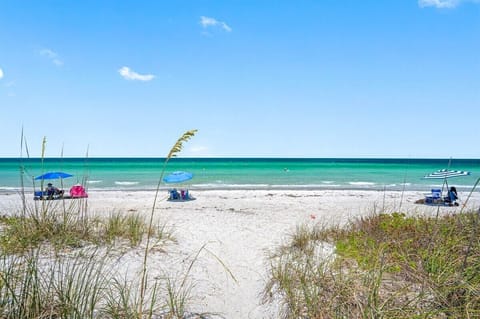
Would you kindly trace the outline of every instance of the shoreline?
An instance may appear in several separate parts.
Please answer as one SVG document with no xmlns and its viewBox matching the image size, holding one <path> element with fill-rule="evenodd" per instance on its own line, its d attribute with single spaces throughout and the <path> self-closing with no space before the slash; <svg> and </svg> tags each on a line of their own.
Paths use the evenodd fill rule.
<svg viewBox="0 0 480 319">
<path fill-rule="evenodd" d="M 201 252 L 189 272 L 189 279 L 193 283 L 191 311 L 217 313 L 227 318 L 277 318 L 278 305 L 261 305 L 261 294 L 267 280 L 269 263 L 267 257 L 270 251 L 288 241 L 298 225 L 343 225 L 350 220 L 376 212 L 404 212 L 414 215 L 434 216 L 438 214 L 459 213 L 463 207 L 440 207 L 415 204 L 415 201 L 423 197 L 424 193 L 415 191 L 317 190 L 191 190 L 196 200 L 184 202 L 166 202 L 167 192 L 161 192 L 154 211 L 156 220 L 173 231 L 176 242 L 166 245 L 165 250 L 152 253 L 148 267 L 151 278 L 168 275 L 181 277 L 183 272 L 188 269 L 194 257 Z M 88 212 L 91 216 L 107 216 L 112 213 L 140 214 L 146 217 L 151 213 L 155 191 L 89 191 Z M 141 263 L 141 248 L 133 248 L 120 256 L 112 267 L 121 274 L 134 280 Z M 0 214 L 13 213 L 21 207 L 21 196 L 0 194 Z M 480 193 L 475 192 L 469 201 L 467 208 L 477 209 L 480 204 Z M 35 201 L 27 196 L 27 205 L 41 205 L 42 201 Z M 460 202 L 467 200 L 468 192 L 459 192 Z M 45 202 L 62 204 L 62 200 Z M 234 276 L 233 281 L 226 269 Z"/>
<path fill-rule="evenodd" d="M 256 184 L 220 185 L 214 185 L 210 184 L 206 185 L 163 185 L 159 188 L 160 192 L 175 188 L 178 189 L 188 189 L 195 192 L 212 191 L 345 191 L 390 192 L 412 192 L 425 193 L 434 188 L 442 189 L 442 184 L 420 185 L 414 185 L 408 184 L 404 186 L 400 184 L 396 185 L 383 185 L 365 182 L 357 185 L 353 185 L 349 186 L 345 185 L 330 184 L 320 185 L 278 185 Z M 157 186 L 123 187 L 89 187 L 87 184 L 86 188 L 90 192 L 156 192 Z M 14 187 L 4 186 L 0 188 L 0 195 L 5 195 L 20 194 L 23 192 L 27 195 L 41 188 L 39 187 Z M 454 184 L 458 190 L 466 193 L 470 192 L 473 186 L 469 185 Z M 67 192 L 72 185 L 64 186 L 63 189 Z M 443 191 L 447 192 L 445 186 Z"/>
</svg>

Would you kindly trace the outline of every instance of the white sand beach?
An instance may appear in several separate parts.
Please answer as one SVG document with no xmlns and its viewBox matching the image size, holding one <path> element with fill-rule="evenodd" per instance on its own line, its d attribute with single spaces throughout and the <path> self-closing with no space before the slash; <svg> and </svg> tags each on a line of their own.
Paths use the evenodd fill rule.
<svg viewBox="0 0 480 319">
<path fill-rule="evenodd" d="M 194 191 L 190 192 L 197 199 L 189 202 L 166 202 L 167 194 L 162 192 L 155 210 L 155 218 L 172 229 L 177 242 L 169 244 L 163 251 L 155 251 L 151 256 L 149 267 L 150 278 L 162 276 L 166 274 L 181 276 L 185 273 L 196 254 L 200 253 L 190 272 L 190 280 L 193 284 L 191 306 L 191 311 L 217 313 L 224 318 L 277 318 L 275 306 L 261 304 L 261 294 L 266 282 L 268 263 L 266 257 L 271 250 L 286 242 L 297 226 L 303 224 L 344 224 L 350 219 L 375 212 L 388 212 L 399 211 L 411 214 L 423 214 L 432 215 L 459 212 L 463 207 L 435 207 L 413 203 L 425 195 L 420 192 L 394 192 L 339 190 L 246 190 Z M 96 191 L 91 193 L 88 202 L 89 214 L 104 215 L 115 212 L 150 214 L 154 198 L 154 191 Z M 119 271 L 135 277 L 142 260 L 140 249 L 135 249 L 122 256 L 114 267 Z M 20 196 L 16 194 L 0 194 L 0 215 L 9 214 L 21 206 Z M 480 202 L 480 194 L 476 191 L 469 200 L 466 208 L 478 209 Z M 460 198 L 466 200 L 468 193 L 460 193 Z M 27 198 L 28 203 L 33 205 L 33 199 Z M 225 267 L 231 272 L 232 278 Z"/>
</svg>

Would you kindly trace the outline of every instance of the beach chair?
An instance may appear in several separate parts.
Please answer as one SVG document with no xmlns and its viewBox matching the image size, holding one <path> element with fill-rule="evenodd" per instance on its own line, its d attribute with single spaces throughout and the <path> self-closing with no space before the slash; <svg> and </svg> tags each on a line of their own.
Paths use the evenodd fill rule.
<svg viewBox="0 0 480 319">
<path fill-rule="evenodd" d="M 167 200 L 179 200 L 181 198 L 180 195 L 176 189 L 173 189 L 169 190 L 169 199 Z"/>
<path fill-rule="evenodd" d="M 64 194 L 62 190 L 60 190 L 60 191 L 56 193 L 51 191 L 34 191 L 34 200 L 53 200 L 63 198 L 63 194 Z"/>
<path fill-rule="evenodd" d="M 41 191 L 34 191 L 34 200 L 40 200 L 47 196 L 47 192 Z"/>
<path fill-rule="evenodd" d="M 174 201 L 181 202 L 195 200 L 195 198 L 191 196 L 188 189 L 180 189 L 180 191 L 178 191 L 175 189 L 170 189 L 169 192 L 169 196 L 168 201 Z"/>
<path fill-rule="evenodd" d="M 425 197 L 425 203 L 428 204 L 438 204 L 443 203 L 442 194 L 442 193 L 441 189 L 432 189 L 430 194 Z"/>
</svg>

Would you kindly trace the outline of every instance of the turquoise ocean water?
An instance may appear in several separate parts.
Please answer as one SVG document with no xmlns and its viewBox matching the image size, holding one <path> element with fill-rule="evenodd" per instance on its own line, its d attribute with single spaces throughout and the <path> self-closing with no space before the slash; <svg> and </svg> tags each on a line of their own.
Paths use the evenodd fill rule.
<svg viewBox="0 0 480 319">
<path fill-rule="evenodd" d="M 443 181 L 424 179 L 423 176 L 436 170 L 446 168 L 471 171 L 471 176 L 450 179 L 449 183 L 465 190 L 470 190 L 480 176 L 480 159 L 460 159 L 456 160 L 440 159 L 338 159 L 331 158 L 313 159 L 249 158 L 174 158 L 167 164 L 166 173 L 181 170 L 192 172 L 195 176 L 185 184 L 192 189 L 327 189 L 426 190 L 435 186 L 441 186 Z M 84 183 L 89 189 L 116 190 L 150 190 L 156 188 L 162 170 L 164 159 L 160 158 L 59 158 L 35 159 L 0 158 L 0 192 L 6 192 L 20 190 L 22 186 L 28 189 L 40 187 L 40 182 L 32 179 L 47 171 L 64 171 L 75 176 L 61 181 L 67 187 L 79 182 Z M 172 186 L 161 183 L 163 188 Z"/>
</svg>

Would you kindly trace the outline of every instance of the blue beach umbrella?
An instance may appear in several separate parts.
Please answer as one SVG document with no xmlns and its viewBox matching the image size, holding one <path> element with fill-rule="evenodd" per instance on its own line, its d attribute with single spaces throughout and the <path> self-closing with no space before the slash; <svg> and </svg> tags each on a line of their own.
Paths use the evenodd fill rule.
<svg viewBox="0 0 480 319">
<path fill-rule="evenodd" d="M 193 174 L 189 172 L 181 171 L 176 171 L 172 173 L 163 178 L 163 181 L 167 183 L 180 183 L 189 180 L 193 178 Z"/>
<path fill-rule="evenodd" d="M 62 179 L 74 176 L 72 175 L 67 173 L 61 172 L 48 172 L 44 174 L 36 177 L 35 180 L 39 180 L 54 179 Z"/>
</svg>

